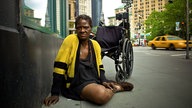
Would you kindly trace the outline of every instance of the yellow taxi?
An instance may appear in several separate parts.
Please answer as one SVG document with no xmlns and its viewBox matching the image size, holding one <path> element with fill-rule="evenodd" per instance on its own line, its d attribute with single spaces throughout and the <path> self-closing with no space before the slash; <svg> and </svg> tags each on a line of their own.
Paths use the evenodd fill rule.
<svg viewBox="0 0 192 108">
<path fill-rule="evenodd" d="M 166 35 L 164 36 L 158 36 L 153 39 L 153 40 L 148 42 L 148 46 L 155 50 L 157 48 L 165 48 L 170 50 L 181 49 L 186 49 L 187 44 L 186 40 L 183 39 L 177 36 L 171 35 Z M 189 49 L 191 49 L 192 47 L 192 42 L 190 39 L 189 44 Z"/>
</svg>

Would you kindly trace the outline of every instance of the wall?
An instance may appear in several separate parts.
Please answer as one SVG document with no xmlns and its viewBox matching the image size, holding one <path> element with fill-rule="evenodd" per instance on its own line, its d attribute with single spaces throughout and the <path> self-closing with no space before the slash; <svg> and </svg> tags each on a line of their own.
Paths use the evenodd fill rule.
<svg viewBox="0 0 192 108">
<path fill-rule="evenodd" d="M 2 0 L 0 4 L 1 9 L 0 10 L 0 107 L 3 108 L 41 108 L 43 100 L 50 92 L 51 85 L 52 81 L 52 77 L 53 65 L 55 57 L 62 41 L 62 39 L 58 38 L 53 34 L 46 34 L 30 28 L 25 27 L 24 28 L 20 22 L 20 7 L 22 0 Z"/>
<path fill-rule="evenodd" d="M 63 39 L 60 39 L 52 35 L 45 34 L 38 31 L 27 28 L 23 28 L 23 32 L 18 32 L 17 30 L 4 27 L 0 26 L 0 50 L 1 48 L 0 57 L 0 89 L 1 87 L 0 96 L 0 104 L 1 108 L 41 108 L 42 102 L 45 97 L 49 94 L 51 85 L 52 73 L 54 60 L 61 43 Z"/>
</svg>

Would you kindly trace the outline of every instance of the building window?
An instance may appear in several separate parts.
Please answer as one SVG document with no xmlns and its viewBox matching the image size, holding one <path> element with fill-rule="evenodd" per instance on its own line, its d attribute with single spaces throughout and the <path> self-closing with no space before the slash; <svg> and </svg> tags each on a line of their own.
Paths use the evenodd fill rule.
<svg viewBox="0 0 192 108">
<path fill-rule="evenodd" d="M 21 22 L 24 26 L 46 33 L 56 33 L 61 36 L 59 37 L 64 37 L 67 35 L 66 30 L 66 17 L 62 16 L 67 13 L 65 12 L 66 8 L 66 0 L 22 0 L 21 15 Z"/>
<path fill-rule="evenodd" d="M 22 22 L 24 26 L 27 26 L 38 30 L 44 32 L 51 32 L 50 18 L 47 10 L 48 2 L 48 0 L 24 0 L 22 6 Z"/>
</svg>

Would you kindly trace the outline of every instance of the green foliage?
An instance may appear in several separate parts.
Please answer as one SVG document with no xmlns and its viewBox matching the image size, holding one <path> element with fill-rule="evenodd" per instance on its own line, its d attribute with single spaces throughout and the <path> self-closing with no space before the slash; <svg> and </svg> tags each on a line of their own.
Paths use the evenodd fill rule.
<svg viewBox="0 0 192 108">
<path fill-rule="evenodd" d="M 163 25 L 164 27 L 162 19 L 162 14 L 160 12 L 154 11 L 153 11 L 146 21 L 145 23 L 147 28 L 146 31 L 147 33 L 151 33 L 151 35 L 152 37 L 158 35 L 162 35 L 160 34 L 164 32 Z"/>
<path fill-rule="evenodd" d="M 155 37 L 158 36 L 166 34 L 180 35 L 184 35 L 185 37 L 186 31 L 186 0 L 174 0 L 173 3 L 169 3 L 165 5 L 165 10 L 163 12 L 159 12 L 155 11 L 151 13 L 147 20 L 145 22 L 146 27 L 146 31 L 147 33 L 151 33 L 151 37 L 148 37 L 150 40 Z M 181 31 L 176 31 L 175 29 L 176 25 L 175 23 L 177 22 L 184 22 L 184 25 L 180 26 L 181 27 Z M 190 27 L 191 29 L 192 27 L 192 21 L 190 21 Z M 190 4 L 192 4 L 192 0 L 189 0 Z M 191 20 L 192 16 L 190 13 L 190 18 Z M 190 7 L 191 9 L 189 10 L 192 10 L 192 7 Z M 190 30 L 191 31 L 192 29 Z"/>
<path fill-rule="evenodd" d="M 148 36 L 146 37 L 147 41 L 153 40 L 156 36 Z"/>
</svg>

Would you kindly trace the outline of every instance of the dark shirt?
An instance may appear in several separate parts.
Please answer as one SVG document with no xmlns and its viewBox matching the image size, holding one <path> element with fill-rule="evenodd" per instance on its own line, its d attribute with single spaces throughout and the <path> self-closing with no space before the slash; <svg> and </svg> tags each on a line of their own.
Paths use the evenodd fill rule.
<svg viewBox="0 0 192 108">
<path fill-rule="evenodd" d="M 86 59 L 80 59 L 79 61 L 78 70 L 76 71 L 74 79 L 72 83 L 71 82 L 71 87 L 67 90 L 63 91 L 65 92 L 64 95 L 66 97 L 79 100 L 80 98 L 81 100 L 80 96 L 82 89 L 87 85 L 91 83 L 98 83 L 100 84 L 101 82 L 99 76 L 98 78 L 98 74 L 96 66 L 96 62 L 94 58 L 95 56 L 94 57 L 93 52 L 94 51 L 90 50 L 94 48 L 90 48 L 90 44 L 89 47 L 89 51 L 88 55 Z"/>
<path fill-rule="evenodd" d="M 98 73 L 92 58 L 91 53 L 89 53 L 87 58 L 83 60 L 80 60 L 79 68 L 78 72 L 80 77 L 80 84 L 81 84 L 88 81 L 94 81 L 99 82 L 98 75 L 97 75 Z"/>
</svg>

